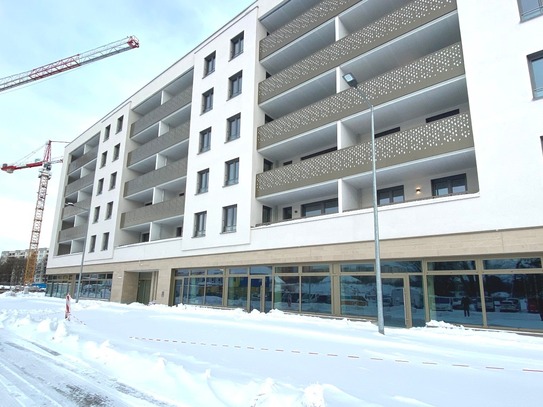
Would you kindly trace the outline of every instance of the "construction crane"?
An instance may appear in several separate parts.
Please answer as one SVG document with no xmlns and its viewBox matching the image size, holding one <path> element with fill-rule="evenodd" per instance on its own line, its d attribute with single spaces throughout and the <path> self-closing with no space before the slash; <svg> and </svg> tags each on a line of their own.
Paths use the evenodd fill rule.
<svg viewBox="0 0 543 407">
<path fill-rule="evenodd" d="M 32 82 L 40 80 L 50 76 L 64 72 L 92 62 L 130 50 L 139 47 L 139 40 L 134 36 L 130 36 L 125 38 L 80 54 L 65 58 L 31 70 L 26 72 L 2 78 L 0 78 L 0 92 Z"/>
<path fill-rule="evenodd" d="M 75 55 L 25 72 L 0 79 L 0 92 L 57 74 L 139 47 L 139 41 L 134 35 L 125 38 L 80 54 Z M 47 191 L 48 182 L 51 177 L 51 164 L 62 162 L 62 159 L 51 159 L 51 145 L 53 141 L 49 140 L 46 144 L 43 160 L 27 163 L 5 164 L 0 169 L 10 174 L 19 169 L 41 167 L 39 174 L 39 185 L 32 230 L 24 277 L 24 285 L 33 284 L 39 249 L 39 241 Z"/>
<path fill-rule="evenodd" d="M 44 209 L 47 192 L 48 182 L 51 177 L 51 164 L 63 162 L 61 158 L 51 159 L 51 144 L 54 142 L 50 140 L 46 143 L 43 159 L 40 161 L 36 161 L 28 163 L 14 164 L 3 164 L 1 170 L 10 174 L 17 170 L 29 168 L 41 167 L 39 174 L 39 185 L 30 242 L 25 269 L 24 278 L 24 284 L 29 285 L 33 283 L 39 250 L 39 242 Z M 34 156 L 37 150 L 29 154 Z"/>
</svg>

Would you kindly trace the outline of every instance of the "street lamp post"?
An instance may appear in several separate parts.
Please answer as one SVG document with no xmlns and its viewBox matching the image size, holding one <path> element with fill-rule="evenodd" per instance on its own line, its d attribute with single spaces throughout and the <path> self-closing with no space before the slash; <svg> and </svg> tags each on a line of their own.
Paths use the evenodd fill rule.
<svg viewBox="0 0 543 407">
<path fill-rule="evenodd" d="M 80 269 L 79 273 L 78 280 L 76 295 L 76 303 L 80 302 L 79 301 L 80 293 L 81 289 L 82 277 L 84 265 L 86 241 L 87 238 L 85 233 L 85 237 L 83 243 L 83 247 L 80 265 Z M 85 210 L 87 209 L 78 206 L 70 202 L 69 202 L 65 204 L 65 207 L 74 207 Z"/>
<path fill-rule="evenodd" d="M 376 159 L 375 140 L 374 117 L 374 106 L 368 99 L 366 94 L 358 86 L 358 82 L 352 73 L 343 74 L 343 78 L 349 86 L 357 90 L 363 99 L 368 105 L 370 109 L 371 123 L 371 136 L 372 166 L 373 209 L 374 220 L 375 260 L 376 284 L 377 310 L 377 315 L 378 329 L 379 333 L 384 334 L 384 320 L 381 272 L 380 247 L 378 213 L 377 188 L 376 175 Z"/>
</svg>

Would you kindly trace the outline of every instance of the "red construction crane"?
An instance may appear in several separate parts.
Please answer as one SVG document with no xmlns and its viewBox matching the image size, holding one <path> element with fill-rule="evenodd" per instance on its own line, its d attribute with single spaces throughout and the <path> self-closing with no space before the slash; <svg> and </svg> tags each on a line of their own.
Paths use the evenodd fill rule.
<svg viewBox="0 0 543 407">
<path fill-rule="evenodd" d="M 12 88 L 76 68 L 83 65 L 139 47 L 139 41 L 134 35 L 125 38 L 80 54 L 75 55 L 25 72 L 0 79 L 0 92 Z M 24 285 L 33 283 L 39 248 L 39 241 L 47 191 L 48 182 L 51 177 L 51 164 L 62 162 L 62 159 L 51 159 L 51 145 L 52 141 L 48 141 L 45 146 L 43 160 L 27 163 L 22 160 L 18 163 L 10 165 L 4 163 L 0 169 L 10 174 L 17 170 L 27 168 L 42 167 L 39 173 L 39 186 L 31 237 L 24 278 Z"/>
<path fill-rule="evenodd" d="M 139 47 L 139 40 L 134 36 L 130 36 L 125 38 L 80 54 L 65 58 L 49 64 L 33 69 L 29 71 L 3 78 L 0 78 L 0 92 L 31 82 L 35 81 L 60 73 L 70 70 L 89 63 Z"/>
<path fill-rule="evenodd" d="M 53 141 L 49 140 L 46 144 L 43 158 L 42 160 L 29 163 L 25 163 L 26 157 L 22 160 L 24 162 L 9 165 L 4 163 L 0 169 L 10 174 L 16 170 L 28 168 L 42 167 L 39 173 L 39 185 L 32 230 L 24 277 L 24 285 L 33 284 L 39 249 L 39 242 L 44 209 L 47 192 L 48 182 L 51 177 L 51 164 L 62 162 L 61 158 L 51 159 L 51 145 Z M 35 154 L 38 150 L 34 150 L 28 157 Z"/>
</svg>

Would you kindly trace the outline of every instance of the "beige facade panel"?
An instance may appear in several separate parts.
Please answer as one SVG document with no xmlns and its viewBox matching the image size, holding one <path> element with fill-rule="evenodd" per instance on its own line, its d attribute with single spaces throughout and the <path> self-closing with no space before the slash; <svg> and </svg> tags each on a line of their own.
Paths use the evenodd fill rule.
<svg viewBox="0 0 543 407">
<path fill-rule="evenodd" d="M 94 179 L 94 172 L 93 172 L 67 185 L 65 191 L 65 195 L 69 195 L 76 192 L 80 191 L 80 190 L 93 185 Z"/>
<path fill-rule="evenodd" d="M 391 71 L 358 85 L 375 107 L 382 104 L 452 79 L 464 74 L 464 69 L 461 46 L 457 43 L 433 53 L 405 66 Z M 257 148 L 260 149 L 288 139 L 300 134 L 313 130 L 329 123 L 337 121 L 361 111 L 367 109 L 367 104 L 357 89 L 351 88 L 261 126 L 257 130 Z"/>
<path fill-rule="evenodd" d="M 170 148 L 188 139 L 189 138 L 190 124 L 191 123 L 187 122 L 183 124 L 140 146 L 128 154 L 127 166 L 133 165 L 143 160 Z"/>
<path fill-rule="evenodd" d="M 184 215 L 185 199 L 184 195 L 170 200 L 142 207 L 132 211 L 126 212 L 121 215 L 121 228 L 126 228 L 173 217 Z"/>
<path fill-rule="evenodd" d="M 67 174 L 68 173 L 69 174 L 79 169 L 80 168 L 96 159 L 97 157 L 98 148 L 96 147 L 95 147 L 80 157 L 75 160 L 72 161 L 68 166 Z"/>
<path fill-rule="evenodd" d="M 187 174 L 187 160 L 186 158 L 145 174 L 125 183 L 124 194 L 125 198 L 137 193 L 144 191 L 157 186 L 165 184 L 186 176 Z"/>
<path fill-rule="evenodd" d="M 132 124 L 131 129 L 131 136 L 133 136 L 144 130 L 150 126 L 165 118 L 183 107 L 191 103 L 192 97 L 192 86 L 190 86 L 152 111 L 148 113 Z"/>
<path fill-rule="evenodd" d="M 376 168 L 382 168 L 462 150 L 473 147 L 473 138 L 469 114 L 461 114 L 452 117 L 430 123 L 419 127 L 380 138 L 375 141 L 376 153 Z M 293 164 L 257 174 L 256 181 L 256 196 L 260 197 L 350 176 L 371 171 L 372 165 L 371 140 L 357 145 L 328 153 Z"/>
<path fill-rule="evenodd" d="M 449 13 L 456 9 L 456 0 L 416 0 L 354 33 L 317 52 L 309 57 L 300 61 L 267 79 L 259 84 L 259 103 L 262 103 L 313 78 L 388 42 Z"/>
<path fill-rule="evenodd" d="M 259 53 L 260 60 L 266 57 L 327 21 L 336 16 L 350 7 L 359 2 L 359 0 L 322 0 L 319 4 L 272 33 L 261 41 L 260 40 Z"/>
</svg>

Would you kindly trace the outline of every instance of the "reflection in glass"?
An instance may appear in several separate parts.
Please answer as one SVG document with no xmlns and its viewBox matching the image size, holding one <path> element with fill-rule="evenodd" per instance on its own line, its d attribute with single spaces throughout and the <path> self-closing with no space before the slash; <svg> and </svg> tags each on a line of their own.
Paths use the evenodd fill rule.
<svg viewBox="0 0 543 407">
<path fill-rule="evenodd" d="M 542 268 L 541 258 L 512 258 L 510 259 L 501 259 L 483 260 L 483 265 L 484 269 L 488 270 L 497 269 L 515 269 L 538 268 Z"/>
<path fill-rule="evenodd" d="M 430 312 L 430 319 L 432 320 L 463 324 L 478 325 L 482 325 L 483 320 L 482 315 L 482 301 L 480 297 L 479 277 L 476 275 L 448 275 L 446 276 L 428 276 L 428 301 Z"/>
<path fill-rule="evenodd" d="M 342 315 L 377 317 L 376 294 L 376 281 L 375 276 L 362 276 L 340 275 L 340 305 Z"/>
<path fill-rule="evenodd" d="M 485 293 L 493 304 L 495 312 L 487 314 L 488 325 L 493 326 L 534 329 L 543 329 L 543 274 L 504 274 L 502 275 L 484 275 L 484 282 Z"/>
<path fill-rule="evenodd" d="M 218 306 L 222 306 L 223 281 L 223 277 L 211 277 L 207 276 L 205 286 L 205 291 L 204 304 L 207 305 Z"/>
<path fill-rule="evenodd" d="M 423 327 L 426 325 L 424 303 L 423 280 L 422 276 L 409 276 L 410 292 L 411 314 L 412 322 L 412 326 L 417 327 Z"/>
<path fill-rule="evenodd" d="M 247 295 L 248 277 L 228 277 L 228 290 L 227 307 L 236 307 L 244 309 L 247 309 Z"/>
<path fill-rule="evenodd" d="M 383 273 L 403 273 L 422 272 L 422 261 L 381 261 L 381 269 Z"/>
<path fill-rule="evenodd" d="M 387 326 L 405 327 L 405 308 L 404 304 L 405 302 L 403 278 L 383 278 L 382 283 L 383 303 L 384 321 Z"/>
<path fill-rule="evenodd" d="M 314 312 L 323 314 L 327 314 L 331 313 L 331 280 L 330 276 L 301 276 L 301 312 Z"/>
<path fill-rule="evenodd" d="M 275 276 L 274 281 L 274 308 L 279 310 L 292 311 L 299 311 L 299 276 Z"/>
<path fill-rule="evenodd" d="M 464 261 L 444 261 L 428 262 L 428 271 L 453 270 L 476 270 L 475 260 L 466 260 Z"/>
</svg>

